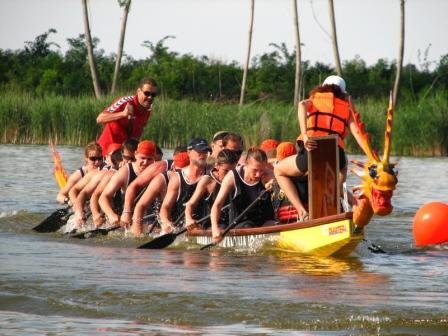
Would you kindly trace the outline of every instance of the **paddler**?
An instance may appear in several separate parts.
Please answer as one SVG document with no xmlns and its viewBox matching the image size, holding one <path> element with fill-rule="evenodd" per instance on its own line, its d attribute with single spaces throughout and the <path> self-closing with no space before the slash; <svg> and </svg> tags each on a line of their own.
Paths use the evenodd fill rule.
<svg viewBox="0 0 448 336">
<path fill-rule="evenodd" d="M 95 170 L 91 171 L 87 174 L 70 190 L 69 195 L 72 202 L 75 213 L 74 220 L 76 229 L 84 225 L 86 221 L 84 210 L 85 204 L 92 194 L 95 189 L 101 181 L 104 175 L 108 172 L 117 172 L 122 161 L 122 144 L 113 143 L 108 146 L 105 158 L 105 166 L 100 170 Z"/>
<path fill-rule="evenodd" d="M 237 163 L 238 163 L 239 157 L 235 151 L 228 149 L 222 149 L 217 155 L 214 167 L 203 176 L 202 176 L 194 193 L 185 206 L 185 219 L 186 227 L 190 229 L 196 225 L 196 221 L 192 214 L 197 213 L 197 208 L 202 209 L 201 217 L 208 215 L 219 191 L 222 181 L 229 171 L 235 168 Z M 221 223 L 228 224 L 228 211 L 221 211 Z M 206 228 L 210 225 L 209 222 L 205 222 L 201 227 Z"/>
<path fill-rule="evenodd" d="M 129 211 L 124 212 L 121 218 L 121 222 L 126 225 L 129 225 L 129 218 L 132 213 L 132 232 L 135 236 L 139 236 L 145 231 L 143 225 L 143 218 L 146 212 L 158 215 L 160 206 L 165 196 L 169 180 L 173 172 L 189 165 L 189 159 L 186 147 L 183 146 L 175 148 L 172 160 L 165 160 L 166 164 L 166 170 L 157 175 L 151 180 L 141 196 L 136 202 L 133 212 Z M 126 193 L 125 198 L 129 195 L 128 193 L 129 189 L 133 187 L 134 183 L 131 184 Z M 156 225 L 155 221 L 153 221 L 152 225 Z"/>
<path fill-rule="evenodd" d="M 213 136 L 212 141 L 210 146 L 212 151 L 210 155 L 208 156 L 207 160 L 207 164 L 212 167 L 214 166 L 217 157 L 220 151 L 224 148 L 223 143 L 223 138 L 230 133 L 227 131 L 217 131 Z"/>
<path fill-rule="evenodd" d="M 69 202 L 69 193 L 70 189 L 90 171 L 95 170 L 101 169 L 103 165 L 103 156 L 101 146 L 95 142 L 91 142 L 86 145 L 84 152 L 84 165 L 71 174 L 68 179 L 66 184 L 59 192 L 56 197 L 57 201 L 62 204 L 66 203 L 67 205 Z"/>
<path fill-rule="evenodd" d="M 90 208 L 92 215 L 93 222 L 95 227 L 99 227 L 105 223 L 105 219 L 104 214 L 101 209 L 99 203 L 99 199 L 102 193 L 109 182 L 112 176 L 123 166 L 135 161 L 135 152 L 137 148 L 138 144 L 138 140 L 131 138 L 123 143 L 121 155 L 122 156 L 122 160 L 117 170 L 113 169 L 107 170 L 102 172 L 101 180 L 95 188 L 91 194 L 90 199 Z M 114 197 L 114 206 L 117 213 L 122 207 L 122 200 L 121 195 L 117 195 L 117 197 Z"/>
<path fill-rule="evenodd" d="M 298 147 L 298 154 L 288 157 L 281 161 L 276 165 L 274 170 L 276 178 L 281 188 L 297 211 L 299 219 L 306 219 L 308 214 L 293 182 L 292 177 L 303 176 L 307 174 L 308 168 L 308 151 L 311 151 L 317 147 L 317 142 L 309 138 L 311 137 L 338 134 L 339 162 L 340 179 L 341 183 L 345 181 L 347 173 L 347 158 L 344 150 L 345 146 L 344 140 L 349 129 L 362 149 L 362 141 L 359 130 L 356 124 L 353 120 L 350 110 L 350 105 L 346 89 L 346 84 L 343 78 L 333 75 L 326 78 L 322 84 L 311 90 L 309 98 L 300 102 L 298 106 L 298 118 L 300 130 L 300 135 L 297 141 Z"/>
<path fill-rule="evenodd" d="M 190 198 L 193 194 L 195 190 L 200 177 L 204 175 L 206 171 L 206 159 L 211 150 L 206 139 L 200 138 L 193 138 L 189 143 L 187 147 L 189 160 L 190 162 L 188 166 L 180 170 L 175 171 L 169 181 L 167 188 L 167 192 L 161 207 L 160 214 L 162 233 L 168 233 L 172 232 L 174 228 L 173 224 L 176 219 L 183 214 L 184 209 L 184 205 Z"/>
<path fill-rule="evenodd" d="M 156 144 L 149 140 L 144 140 L 139 142 L 135 155 L 135 161 L 127 164 L 119 169 L 118 172 L 113 175 L 99 198 L 99 204 L 102 210 L 105 214 L 110 224 L 115 225 L 120 224 L 119 215 L 114 209 L 113 198 L 117 197 L 116 193 L 125 193 L 127 187 L 146 167 L 155 162 L 156 148 Z"/>
<path fill-rule="evenodd" d="M 273 174 L 268 165 L 266 153 L 262 150 L 258 148 L 250 148 L 247 152 L 246 160 L 245 164 L 234 169 L 225 176 L 221 184 L 221 187 L 211 210 L 211 221 L 213 242 L 217 243 L 222 240 L 221 231 L 225 226 L 220 221 L 220 217 L 221 211 L 229 196 L 231 197 L 231 216 L 230 221 L 244 211 L 260 194 L 266 187 L 270 189 L 273 182 Z M 254 208 L 249 211 L 238 227 L 256 227 L 275 224 L 273 207 L 269 196 L 259 201 L 260 202 Z"/>
</svg>

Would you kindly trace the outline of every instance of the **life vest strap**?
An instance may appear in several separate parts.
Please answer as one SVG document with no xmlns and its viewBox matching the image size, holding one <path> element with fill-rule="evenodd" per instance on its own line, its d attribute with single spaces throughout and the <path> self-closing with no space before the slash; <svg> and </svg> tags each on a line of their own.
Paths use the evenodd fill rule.
<svg viewBox="0 0 448 336">
<path fill-rule="evenodd" d="M 329 135 L 331 134 L 335 134 L 342 138 L 344 137 L 344 134 L 340 134 L 339 132 L 332 130 L 326 129 L 328 128 L 314 127 L 309 127 L 308 126 L 307 131 L 311 130 L 312 131 L 320 131 L 325 132 Z"/>
<path fill-rule="evenodd" d="M 317 112 L 313 112 L 307 115 L 307 119 L 310 118 L 314 117 L 318 118 L 319 115 L 322 115 L 330 117 L 336 119 L 340 120 L 345 126 L 348 126 L 348 121 L 344 118 L 340 116 L 330 112 L 325 112 L 315 111 Z"/>
</svg>

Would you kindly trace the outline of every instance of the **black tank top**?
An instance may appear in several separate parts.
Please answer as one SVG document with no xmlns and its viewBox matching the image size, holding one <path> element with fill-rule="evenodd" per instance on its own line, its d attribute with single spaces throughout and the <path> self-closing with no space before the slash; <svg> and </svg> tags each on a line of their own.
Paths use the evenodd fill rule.
<svg viewBox="0 0 448 336">
<path fill-rule="evenodd" d="M 244 181 L 244 165 L 238 170 L 234 169 L 231 171 L 234 176 L 236 188 L 232 198 L 231 213 L 231 218 L 232 220 L 245 210 L 259 195 L 265 189 L 261 180 L 256 183 L 251 185 Z M 254 226 L 260 226 L 269 220 L 274 220 L 275 216 L 271 200 L 268 193 L 241 219 L 241 222 L 248 220 L 253 222 Z"/>
<path fill-rule="evenodd" d="M 171 219 L 174 221 L 184 212 L 184 204 L 190 199 L 194 192 L 197 186 L 199 179 L 196 182 L 192 183 L 187 182 L 185 178 L 181 169 L 177 169 L 174 171 L 178 174 L 180 181 L 178 195 L 176 200 L 171 209 L 170 214 Z M 199 218 L 195 211 L 193 214 L 193 219 L 199 219 Z"/>
<path fill-rule="evenodd" d="M 136 172 L 135 171 L 131 162 L 129 162 L 128 165 L 128 179 L 126 187 L 133 181 L 134 181 L 137 176 Z"/>
</svg>

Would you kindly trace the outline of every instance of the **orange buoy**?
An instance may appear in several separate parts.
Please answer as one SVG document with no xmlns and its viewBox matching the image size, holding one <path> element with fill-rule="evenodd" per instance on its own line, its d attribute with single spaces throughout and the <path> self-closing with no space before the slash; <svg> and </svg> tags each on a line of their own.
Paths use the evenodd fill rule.
<svg viewBox="0 0 448 336">
<path fill-rule="evenodd" d="M 421 246 L 448 242 L 448 204 L 440 202 L 431 202 L 422 206 L 416 213 L 413 220 L 413 233 L 415 242 L 417 246 Z"/>
</svg>

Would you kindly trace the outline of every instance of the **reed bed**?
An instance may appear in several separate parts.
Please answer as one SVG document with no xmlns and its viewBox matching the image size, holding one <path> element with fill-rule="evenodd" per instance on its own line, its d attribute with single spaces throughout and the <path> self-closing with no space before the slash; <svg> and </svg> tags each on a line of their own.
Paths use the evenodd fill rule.
<svg viewBox="0 0 448 336">
<path fill-rule="evenodd" d="M 144 138 L 152 139 L 164 148 L 172 148 L 186 143 L 191 137 L 200 136 L 210 139 L 214 133 L 220 130 L 229 130 L 242 134 L 246 148 L 258 144 L 265 138 L 274 138 L 285 141 L 294 141 L 298 132 L 297 113 L 291 104 L 269 101 L 250 103 L 241 108 L 235 104 L 216 102 L 198 102 L 186 100 L 175 100 L 159 97 L 154 105 L 153 114 L 145 129 Z M 60 96 L 46 96 L 38 97 L 18 92 L 0 92 L 0 138 L 2 143 L 12 143 L 45 144 L 51 136 L 58 144 L 84 145 L 98 136 L 102 129 L 95 121 L 98 113 L 112 101 L 115 97 L 105 97 L 99 100 L 89 96 L 76 97 Z M 448 92 L 438 91 L 420 98 L 402 98 L 395 112 L 392 153 L 396 155 L 420 155 L 433 156 L 448 155 Z M 383 147 L 386 112 L 388 103 L 386 98 L 382 100 L 367 98 L 354 101 L 370 135 L 373 146 L 381 152 Z M 352 153 L 359 153 L 359 149 L 351 135 L 347 141 L 347 152 Z"/>
</svg>

